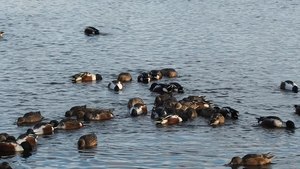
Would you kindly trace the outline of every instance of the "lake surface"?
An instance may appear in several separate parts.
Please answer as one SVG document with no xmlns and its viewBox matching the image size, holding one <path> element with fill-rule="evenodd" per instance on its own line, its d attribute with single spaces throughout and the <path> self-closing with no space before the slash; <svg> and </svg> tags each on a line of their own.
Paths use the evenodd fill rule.
<svg viewBox="0 0 300 169">
<path fill-rule="evenodd" d="M 258 116 L 276 115 L 285 120 L 292 120 L 300 128 L 300 117 L 294 113 L 294 104 L 300 104 L 300 94 L 279 91 L 279 83 L 284 80 L 292 80 L 300 84 L 299 62 L 300 56 L 300 2 L 296 0 L 184 0 L 177 1 L 167 0 L 105 0 L 101 1 L 33 0 L 25 1 L 21 0 L 3 1 L 0 6 L 0 31 L 4 31 L 5 35 L 0 41 L 0 131 L 16 136 L 26 131 L 28 127 L 18 127 L 15 123 L 17 118 L 30 111 L 41 111 L 46 121 L 63 118 L 66 111 L 76 105 L 101 108 L 114 108 L 115 120 L 91 123 L 76 131 L 58 131 L 48 137 L 39 137 L 37 150 L 26 158 L 19 155 L 1 158 L 0 162 L 8 161 L 13 168 L 190 168 L 221 169 L 230 168 L 224 166 L 234 155 L 242 156 L 248 153 L 274 153 L 273 164 L 267 168 L 298 168 L 300 164 L 300 131 L 268 130 L 256 126 Z M 184 87 L 185 93 L 174 96 L 179 100 L 190 95 L 199 95 L 204 96 L 218 106 L 229 106 L 240 111 L 240 120 L 227 122 L 222 126 L 213 128 L 208 125 L 207 119 L 199 118 L 175 126 L 157 127 L 150 117 L 150 112 L 147 116 L 134 118 L 128 117 L 127 102 L 131 97 L 142 97 L 151 111 L 156 94 L 148 90 L 150 84 L 137 83 L 136 78 L 141 72 L 168 67 L 175 68 L 180 76 L 174 79 L 163 78 L 160 83 L 178 82 Z M 131 72 L 134 81 L 126 85 L 122 92 L 118 93 L 107 90 L 107 84 L 112 80 L 121 72 Z M 104 78 L 100 83 L 76 84 L 71 83 L 70 76 L 83 70 L 101 74 Z M 98 137 L 98 148 L 82 151 L 77 150 L 77 141 L 80 136 L 94 131 Z M 82 32 L 86 26 L 93 26 L 108 34 L 104 36 L 88 37 Z"/>
</svg>

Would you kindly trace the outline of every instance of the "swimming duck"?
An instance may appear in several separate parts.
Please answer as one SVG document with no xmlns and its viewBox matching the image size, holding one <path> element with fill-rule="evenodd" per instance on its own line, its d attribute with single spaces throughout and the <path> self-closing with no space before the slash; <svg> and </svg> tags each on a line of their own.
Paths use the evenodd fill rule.
<svg viewBox="0 0 300 169">
<path fill-rule="evenodd" d="M 297 84 L 290 80 L 286 80 L 286 81 L 281 82 L 280 87 L 280 89 L 294 92 L 294 93 L 298 93 L 298 88 Z"/>
<path fill-rule="evenodd" d="M 151 111 L 151 119 L 160 120 L 168 115 L 166 109 L 165 111 L 165 107 L 161 106 L 154 106 Z"/>
<path fill-rule="evenodd" d="M 11 136 L 9 136 L 9 137 L 6 141 L 2 142 L 0 142 L 0 155 L 12 155 L 19 152 L 28 152 L 32 151 L 32 148 L 30 144 L 26 141 L 25 141 L 20 144 L 17 143 L 15 137 Z"/>
<path fill-rule="evenodd" d="M 234 119 L 234 120 L 238 119 L 239 113 L 240 112 L 230 107 L 224 107 L 220 108 L 216 106 L 215 108 L 214 106 L 215 111 L 222 114 L 226 119 L 231 118 L 229 119 Z"/>
<path fill-rule="evenodd" d="M 52 120 L 49 122 L 43 122 L 35 124 L 32 129 L 33 129 L 33 132 L 38 135 L 49 135 L 53 134 L 54 130 L 58 125 L 58 121 L 56 120 Z"/>
<path fill-rule="evenodd" d="M 6 141 L 7 137 L 9 137 L 9 134 L 7 133 L 0 133 L 0 142 Z"/>
<path fill-rule="evenodd" d="M 19 117 L 17 120 L 17 124 L 18 126 L 27 125 L 32 125 L 41 121 L 42 121 L 43 117 L 40 112 L 41 111 L 36 111 L 38 112 L 29 112 L 24 114 L 23 117 Z"/>
<path fill-rule="evenodd" d="M 163 76 L 170 78 L 172 78 L 177 77 L 177 73 L 175 69 L 171 68 L 163 68 L 165 69 L 161 69 L 160 72 L 161 72 Z"/>
<path fill-rule="evenodd" d="M 123 72 L 119 74 L 117 80 L 121 82 L 121 83 L 130 82 L 132 81 L 132 77 L 130 73 L 127 72 Z"/>
<path fill-rule="evenodd" d="M 31 148 L 31 149 L 35 149 L 37 145 L 37 140 L 38 136 L 34 133 L 33 129 L 29 129 L 25 132 L 27 133 L 22 134 L 17 138 L 16 142 L 21 145 L 24 142 L 28 142 L 30 144 Z"/>
<path fill-rule="evenodd" d="M 152 70 L 149 72 L 151 79 L 152 80 L 158 80 L 162 79 L 162 74 L 160 70 Z"/>
<path fill-rule="evenodd" d="M 95 109 L 89 108 L 87 112 L 85 113 L 84 118 L 85 121 L 100 121 L 109 120 L 113 118 L 114 118 L 113 110 L 111 109 Z"/>
<path fill-rule="evenodd" d="M 146 115 L 148 111 L 147 112 L 147 108 L 146 104 L 141 103 L 137 103 L 135 104 L 130 108 L 129 112 L 130 116 L 135 117 L 141 115 Z"/>
<path fill-rule="evenodd" d="M 72 82 L 76 83 L 81 82 L 87 82 L 98 81 L 102 80 L 102 76 L 100 74 L 96 74 L 88 72 L 81 72 L 76 74 L 72 76 L 71 75 L 72 81 Z"/>
<path fill-rule="evenodd" d="M 86 27 L 84 31 L 85 35 L 90 36 L 95 35 L 99 35 L 100 34 L 99 30 L 94 27 L 90 26 L 89 26 L 87 27 Z"/>
<path fill-rule="evenodd" d="M 151 82 L 151 75 L 150 74 L 146 72 L 142 72 L 139 76 L 138 74 L 137 81 L 139 82 L 147 84 Z"/>
<path fill-rule="evenodd" d="M 2 31 L 0 31 L 0 38 L 2 38 L 4 34 L 4 32 Z"/>
<path fill-rule="evenodd" d="M 130 109 L 131 109 L 131 106 L 132 108 L 135 104 L 139 103 L 140 104 L 144 104 L 143 98 L 142 100 L 140 97 L 133 97 L 135 98 L 130 98 L 127 104 L 127 108 Z"/>
<path fill-rule="evenodd" d="M 300 105 L 294 105 L 295 111 L 296 114 L 300 115 Z"/>
<path fill-rule="evenodd" d="M 171 86 L 167 84 L 157 83 L 152 83 L 149 89 L 150 91 L 155 92 L 160 94 L 167 93 L 172 93 L 172 88 Z"/>
<path fill-rule="evenodd" d="M 173 96 L 171 95 L 173 94 L 168 93 L 164 93 L 162 94 L 161 94 L 155 97 L 154 104 L 154 106 L 159 107 L 159 106 L 163 106 L 166 102 L 177 102 L 177 99 Z"/>
<path fill-rule="evenodd" d="M 56 128 L 57 129 L 72 130 L 79 129 L 83 127 L 83 123 L 75 119 L 64 119 L 62 120 L 61 120 Z"/>
<path fill-rule="evenodd" d="M 232 158 L 232 160 L 227 164 L 225 165 L 232 166 L 260 166 L 270 164 L 274 155 L 273 155 L 269 153 L 265 154 L 248 154 L 241 158 L 237 156 Z"/>
<path fill-rule="evenodd" d="M 257 119 L 259 124 L 263 127 L 268 128 L 282 128 L 291 129 L 295 129 L 295 125 L 293 121 L 289 120 L 285 122 L 278 117 L 276 116 L 263 116 L 261 117 L 255 119 Z"/>
<path fill-rule="evenodd" d="M 169 115 L 165 117 L 160 120 L 156 121 L 156 124 L 167 125 L 173 125 L 181 123 L 183 121 L 181 117 L 177 115 Z"/>
<path fill-rule="evenodd" d="M 174 82 L 173 82 L 169 83 L 169 84 L 172 89 L 172 92 L 180 93 L 184 93 L 184 89 L 183 89 L 182 85 L 178 84 L 180 83 Z"/>
<path fill-rule="evenodd" d="M 83 119 L 86 111 L 87 111 L 87 106 L 85 105 L 81 106 L 73 106 L 70 110 L 66 111 L 65 116 L 66 117 L 72 117 L 74 116 L 78 119 Z"/>
<path fill-rule="evenodd" d="M 97 138 L 96 134 L 92 133 L 91 134 L 87 134 L 80 137 L 78 141 L 78 149 L 84 149 L 93 148 L 97 146 Z"/>
<path fill-rule="evenodd" d="M 173 82 L 168 84 L 156 83 L 152 83 L 149 89 L 150 91 L 162 94 L 165 93 L 175 93 L 173 92 L 180 93 L 184 93 L 183 87 L 178 83 L 177 82 Z"/>
<path fill-rule="evenodd" d="M 115 91 L 121 91 L 123 89 L 123 85 L 120 81 L 116 80 L 111 81 L 108 85 L 108 88 Z"/>
<path fill-rule="evenodd" d="M 210 119 L 210 123 L 208 123 L 212 126 L 214 126 L 223 125 L 225 122 L 225 117 L 220 113 L 214 113 L 211 117 Z"/>
<path fill-rule="evenodd" d="M 176 113 L 183 119 L 183 121 L 191 120 L 194 119 L 198 117 L 197 111 L 195 109 L 191 108 L 188 108 L 186 109 L 180 112 L 182 113 L 180 114 Z"/>
</svg>

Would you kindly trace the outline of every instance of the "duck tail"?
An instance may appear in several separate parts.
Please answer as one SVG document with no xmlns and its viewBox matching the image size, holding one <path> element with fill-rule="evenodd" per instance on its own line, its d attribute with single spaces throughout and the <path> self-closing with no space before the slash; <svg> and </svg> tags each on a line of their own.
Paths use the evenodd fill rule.
<svg viewBox="0 0 300 169">
<path fill-rule="evenodd" d="M 258 123 L 259 123 L 264 120 L 264 117 L 259 117 L 255 119 L 259 120 L 258 121 Z"/>
<path fill-rule="evenodd" d="M 267 159 L 271 159 L 275 156 L 269 152 L 265 154 L 264 153 L 264 157 L 269 158 Z"/>
</svg>

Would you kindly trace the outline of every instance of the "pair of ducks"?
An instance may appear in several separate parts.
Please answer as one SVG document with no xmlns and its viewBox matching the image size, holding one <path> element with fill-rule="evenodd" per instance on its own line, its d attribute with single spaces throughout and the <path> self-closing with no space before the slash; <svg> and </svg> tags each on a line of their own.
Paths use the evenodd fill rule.
<svg viewBox="0 0 300 169">
<path fill-rule="evenodd" d="M 89 108 L 85 105 L 81 106 L 75 106 L 71 108 L 69 109 L 71 110 L 66 111 L 65 116 L 65 117 L 70 118 L 74 117 L 78 120 L 91 121 L 100 121 L 109 120 L 113 118 L 114 118 L 113 109 L 105 109 L 93 108 Z"/>
<path fill-rule="evenodd" d="M 31 111 L 33 112 L 28 112 L 23 115 L 23 116 L 18 118 L 17 121 L 17 125 L 20 126 L 33 126 L 32 128 L 35 134 L 42 135 L 48 135 L 52 134 L 55 129 L 63 129 L 68 130 L 81 128 L 83 125 L 80 121 L 73 119 L 62 119 L 62 120 L 58 122 L 57 120 L 52 120 L 49 122 L 42 122 L 43 118 L 44 118 L 38 110 L 37 112 Z"/>
<path fill-rule="evenodd" d="M 73 83 L 89 82 L 93 82 L 100 81 L 103 79 L 101 75 L 100 74 L 96 74 L 88 72 L 81 72 L 71 76 L 71 78 Z M 108 88 L 115 91 L 121 91 L 123 88 L 123 83 L 121 82 L 127 82 L 132 80 L 131 75 L 128 73 L 121 73 L 118 78 L 118 80 L 114 80 L 110 82 L 109 81 Z"/>
<path fill-rule="evenodd" d="M 171 68 L 163 68 L 165 69 L 157 70 L 152 70 L 149 72 L 142 72 L 139 76 L 138 74 L 137 80 L 138 82 L 147 84 L 151 82 L 152 81 L 154 81 L 162 79 L 162 77 L 174 78 L 177 77 L 177 71 L 175 69 Z"/>
<path fill-rule="evenodd" d="M 32 129 L 28 129 L 26 132 L 26 133 L 20 135 L 17 139 L 13 136 L 10 135 L 6 133 L 1 133 L 0 136 L 0 155 L 12 155 L 16 153 L 29 153 L 35 149 L 36 149 L 37 143 L 37 136 Z"/>
<path fill-rule="evenodd" d="M 172 82 L 167 84 L 161 83 L 152 83 L 149 89 L 150 91 L 155 92 L 160 94 L 169 93 L 184 93 L 184 89 L 183 89 L 182 85 L 178 84 L 180 83 L 174 82 Z"/>
</svg>

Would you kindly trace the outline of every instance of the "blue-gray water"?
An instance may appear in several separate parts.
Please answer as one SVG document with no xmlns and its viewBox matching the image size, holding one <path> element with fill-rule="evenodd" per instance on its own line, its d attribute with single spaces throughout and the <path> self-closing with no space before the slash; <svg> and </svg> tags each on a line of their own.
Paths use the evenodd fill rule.
<svg viewBox="0 0 300 169">
<path fill-rule="evenodd" d="M 205 168 L 224 169 L 223 164 L 228 163 L 231 157 L 251 153 L 263 153 L 270 152 L 276 155 L 270 168 L 298 168 L 300 164 L 299 129 L 294 132 L 288 132 L 284 130 L 267 130 L 255 126 L 257 122 L 255 118 L 262 115 L 277 115 L 286 120 L 293 120 L 300 128 L 300 117 L 294 114 L 293 104 L 300 104 L 300 94 L 284 93 L 277 88 L 282 80 L 293 80 L 300 85 L 299 63 L 300 55 L 300 2 L 296 0 L 163 0 L 105 0 L 101 1 L 61 0 L 22 0 L 6 1 L 2 0 L 0 7 L 0 30 L 5 32 L 4 38 L 0 39 L 0 132 L 7 132 L 16 136 L 26 131 L 27 127 L 18 127 L 14 124 L 17 118 L 30 111 L 41 111 L 46 120 L 62 118 L 67 110 L 73 106 L 85 104 L 90 107 L 114 108 L 115 120 L 90 124 L 77 131 L 63 132 L 59 131 L 48 137 L 39 137 L 37 150 L 27 158 L 16 156 L 0 160 L 7 161 L 15 168 Z M 151 110 L 156 94 L 150 93 L 148 85 L 137 83 L 136 78 L 140 72 L 168 67 L 176 68 L 180 76 L 175 79 L 161 79 L 163 83 L 176 81 L 183 85 L 186 93 L 175 96 L 179 99 L 192 95 L 204 95 L 218 106 L 230 106 L 240 111 L 240 119 L 235 122 L 228 122 L 224 126 L 213 128 L 207 125 L 207 119 L 199 118 L 176 126 L 164 127 L 156 127 L 150 116 L 134 118 L 128 118 L 126 105 L 129 98 L 138 96 L 144 99 Z M 100 83 L 86 84 L 74 84 L 70 82 L 69 76 L 82 71 L 88 71 L 102 74 L 104 79 Z M 118 94 L 107 90 L 107 83 L 114 79 L 121 72 L 131 72 L 134 81 L 126 85 L 124 91 Z M 89 132 L 95 132 L 98 137 L 98 148 L 79 153 L 76 146 L 77 138 Z M 87 26 L 93 26 L 110 35 L 104 36 L 88 37 L 83 34 L 83 29 Z"/>
</svg>

